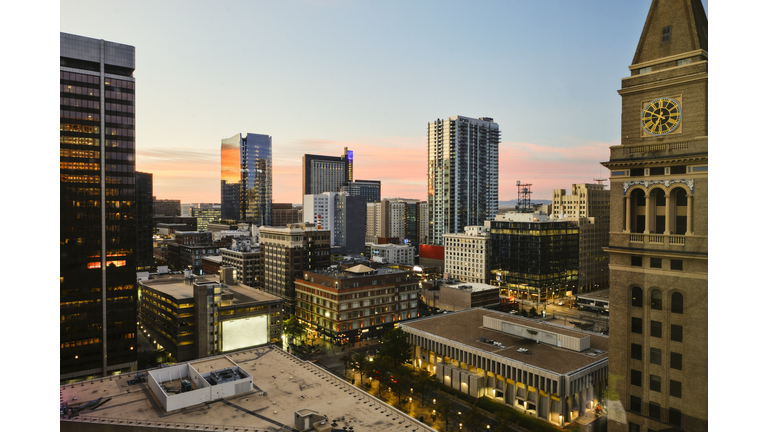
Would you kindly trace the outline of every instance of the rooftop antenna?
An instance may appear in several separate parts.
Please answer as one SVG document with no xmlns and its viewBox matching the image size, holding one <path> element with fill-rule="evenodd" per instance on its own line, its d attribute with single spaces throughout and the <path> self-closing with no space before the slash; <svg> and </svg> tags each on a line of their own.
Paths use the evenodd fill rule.
<svg viewBox="0 0 768 432">
<path fill-rule="evenodd" d="M 523 184 L 518 180 L 516 184 L 518 189 L 518 203 L 515 208 L 517 212 L 524 213 L 532 213 L 533 211 L 530 200 L 531 194 L 531 188 L 532 184 Z"/>
</svg>

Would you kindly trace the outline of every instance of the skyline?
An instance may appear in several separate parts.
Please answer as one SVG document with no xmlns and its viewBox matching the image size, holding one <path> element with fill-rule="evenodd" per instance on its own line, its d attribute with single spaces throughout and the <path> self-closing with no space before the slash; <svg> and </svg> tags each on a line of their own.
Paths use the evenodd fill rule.
<svg viewBox="0 0 768 432">
<path fill-rule="evenodd" d="M 457 2 L 400 3 L 383 5 L 348 1 L 231 2 L 211 7 L 205 2 L 117 3 L 65 0 L 60 3 L 60 31 L 136 46 L 137 138 L 137 171 L 153 173 L 155 197 L 190 202 L 220 202 L 220 141 L 239 132 L 273 136 L 273 202 L 301 203 L 301 157 L 305 154 L 337 155 L 346 147 L 355 152 L 355 179 L 382 180 L 382 197 L 426 198 L 427 123 L 453 116 L 492 117 L 503 132 L 499 152 L 499 201 L 517 199 L 516 182 L 532 183 L 532 199 L 550 199 L 553 190 L 608 177 L 600 162 L 608 159 L 610 145 L 619 145 L 620 79 L 629 75 L 628 68 L 651 1 L 631 2 L 593 1 L 588 9 L 575 2 L 542 3 L 492 2 L 476 8 Z M 139 32 L 134 23 L 143 22 Z"/>
</svg>

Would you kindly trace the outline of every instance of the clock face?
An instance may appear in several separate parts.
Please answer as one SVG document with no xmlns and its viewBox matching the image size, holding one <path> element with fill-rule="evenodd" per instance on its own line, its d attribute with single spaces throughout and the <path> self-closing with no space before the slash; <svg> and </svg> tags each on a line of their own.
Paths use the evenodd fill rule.
<svg viewBox="0 0 768 432">
<path fill-rule="evenodd" d="M 680 123 L 681 117 L 681 106 L 674 100 L 667 97 L 663 97 L 654 100 L 646 105 L 641 116 L 641 122 L 644 129 L 647 133 L 654 135 L 662 135 L 667 134 L 675 130 Z"/>
</svg>

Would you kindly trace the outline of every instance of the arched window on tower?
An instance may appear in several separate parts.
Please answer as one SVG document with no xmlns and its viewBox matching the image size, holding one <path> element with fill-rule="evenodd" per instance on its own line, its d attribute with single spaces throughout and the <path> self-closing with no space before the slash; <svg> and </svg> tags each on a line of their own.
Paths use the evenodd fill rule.
<svg viewBox="0 0 768 432">
<path fill-rule="evenodd" d="M 665 232 L 666 224 L 666 197 L 664 191 L 658 187 L 652 190 L 650 195 L 653 206 L 648 206 L 646 210 L 650 213 L 647 221 L 651 224 L 649 227 L 649 232 L 658 234 L 662 234 Z"/>
<path fill-rule="evenodd" d="M 682 314 L 683 312 L 683 295 L 678 292 L 674 292 L 671 297 L 671 313 Z"/>
<path fill-rule="evenodd" d="M 639 287 L 636 287 L 632 288 L 632 306 L 642 308 L 643 306 L 643 292 L 641 288 Z"/>
<path fill-rule="evenodd" d="M 658 310 L 662 310 L 662 295 L 660 290 L 656 289 L 651 291 L 651 309 Z"/>
<path fill-rule="evenodd" d="M 672 189 L 671 193 L 671 203 L 670 216 L 672 223 L 670 232 L 673 234 L 684 235 L 688 228 L 689 221 L 687 220 L 688 208 L 687 191 L 683 188 L 680 187 Z"/>
<path fill-rule="evenodd" d="M 642 233 L 645 231 L 647 206 L 646 205 L 645 191 L 641 189 L 636 189 L 631 192 L 630 199 L 630 212 L 631 233 Z"/>
</svg>

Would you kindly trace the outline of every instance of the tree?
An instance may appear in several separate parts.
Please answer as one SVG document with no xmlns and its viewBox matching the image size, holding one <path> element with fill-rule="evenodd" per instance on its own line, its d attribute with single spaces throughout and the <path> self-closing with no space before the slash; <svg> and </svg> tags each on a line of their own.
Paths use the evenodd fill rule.
<svg viewBox="0 0 768 432">
<path fill-rule="evenodd" d="M 472 408 L 464 419 L 464 425 L 468 431 L 473 432 L 481 432 L 483 428 L 487 421 L 487 419 L 480 411 L 477 407 L 477 400 Z"/>
<path fill-rule="evenodd" d="M 408 335 L 401 328 L 396 328 L 389 331 L 382 336 L 382 346 L 379 352 L 379 356 L 390 358 L 393 366 L 408 362 L 412 358 L 411 346 L 408 340 Z"/>
<path fill-rule="evenodd" d="M 294 314 L 284 321 L 283 329 L 283 333 L 290 338 L 292 343 L 294 338 L 303 338 L 306 334 L 307 331 L 305 326 L 301 323 Z"/>
<path fill-rule="evenodd" d="M 520 315 L 524 317 L 528 317 L 528 313 L 524 308 L 520 308 L 519 313 Z"/>
<path fill-rule="evenodd" d="M 456 411 L 453 403 L 448 399 L 444 397 L 441 397 L 434 408 L 438 417 L 445 422 L 445 429 L 448 430 L 449 424 L 450 421 L 456 419 L 458 415 Z"/>
<path fill-rule="evenodd" d="M 495 418 L 497 421 L 497 425 L 495 429 L 496 432 L 512 432 L 517 430 L 516 424 L 512 416 L 509 412 L 503 411 L 499 411 L 495 413 Z"/>
<path fill-rule="evenodd" d="M 341 362 L 344 364 L 344 371 L 346 377 L 346 372 L 350 365 L 352 361 L 352 356 L 349 354 L 345 354 L 344 356 L 340 357 Z"/>
<path fill-rule="evenodd" d="M 534 317 L 538 315 L 535 307 L 531 307 L 531 309 L 529 311 L 529 315 L 532 317 Z"/>
<path fill-rule="evenodd" d="M 421 395 L 421 401 L 423 405 L 426 391 L 434 389 L 438 387 L 439 383 L 436 377 L 430 374 L 427 370 L 423 369 L 417 369 L 414 374 L 414 386 Z"/>
<path fill-rule="evenodd" d="M 413 372 L 411 368 L 401 364 L 394 367 L 391 374 L 391 385 L 392 391 L 396 394 L 398 403 L 401 401 L 402 395 L 409 388 L 413 378 Z"/>
</svg>

